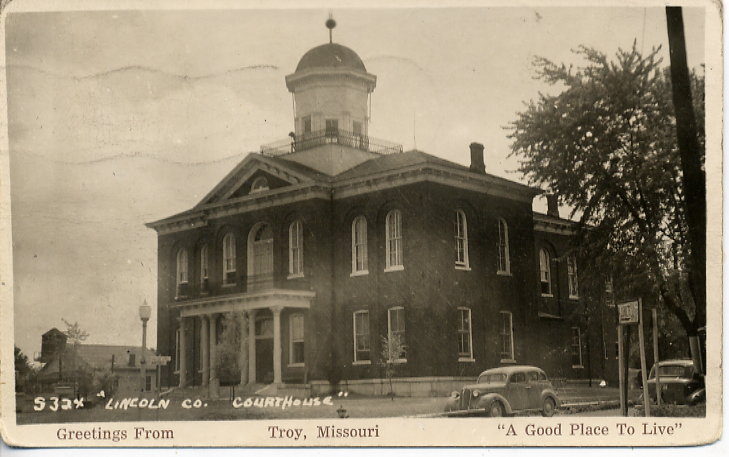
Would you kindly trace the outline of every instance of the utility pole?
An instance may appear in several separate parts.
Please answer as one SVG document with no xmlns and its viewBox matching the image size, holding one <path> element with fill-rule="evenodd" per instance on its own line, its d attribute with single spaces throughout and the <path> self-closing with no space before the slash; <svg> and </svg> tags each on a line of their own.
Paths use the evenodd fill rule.
<svg viewBox="0 0 729 457">
<path fill-rule="evenodd" d="M 689 343 L 694 364 L 702 374 L 706 372 L 703 363 L 703 354 L 698 335 L 698 329 L 706 326 L 706 194 L 705 173 L 702 167 L 702 158 L 704 154 L 699 144 L 691 91 L 690 78 L 687 62 L 684 29 L 681 7 L 666 7 L 667 26 L 671 66 L 671 76 L 674 108 L 676 117 L 676 131 L 682 169 L 682 184 L 690 244 L 689 273 L 689 287 L 695 302 L 695 314 L 693 329 L 689 330 Z"/>
</svg>

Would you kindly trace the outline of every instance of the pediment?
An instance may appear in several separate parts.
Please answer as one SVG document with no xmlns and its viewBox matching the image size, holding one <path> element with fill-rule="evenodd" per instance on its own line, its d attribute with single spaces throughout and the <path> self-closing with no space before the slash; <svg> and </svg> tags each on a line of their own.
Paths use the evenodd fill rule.
<svg viewBox="0 0 729 457">
<path fill-rule="evenodd" d="M 266 192 L 288 186 L 313 181 L 311 177 L 277 160 L 255 154 L 250 154 L 240 163 L 210 192 L 198 203 L 197 207 L 218 203 L 228 200 L 235 199 L 248 195 L 262 195 Z"/>
</svg>

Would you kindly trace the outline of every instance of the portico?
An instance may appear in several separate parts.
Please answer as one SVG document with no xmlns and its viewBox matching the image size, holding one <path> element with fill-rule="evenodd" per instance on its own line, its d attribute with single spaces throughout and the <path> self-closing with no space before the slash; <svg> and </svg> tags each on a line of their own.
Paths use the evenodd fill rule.
<svg viewBox="0 0 729 457">
<path fill-rule="evenodd" d="M 181 350 L 185 350 L 185 342 L 189 332 L 193 331 L 192 325 L 199 325 L 200 345 L 200 365 L 203 386 L 217 386 L 219 382 L 215 361 L 217 356 L 216 349 L 218 338 L 218 318 L 227 313 L 233 313 L 239 317 L 241 333 L 238 364 L 240 368 L 240 384 L 250 384 L 262 381 L 261 373 L 257 373 L 257 368 L 271 364 L 273 369 L 273 384 L 282 384 L 282 347 L 281 314 L 286 309 L 308 310 L 316 293 L 304 290 L 271 289 L 252 293 L 234 294 L 198 299 L 182 302 L 175 306 L 180 309 L 179 325 Z M 179 363 L 179 384 L 181 388 L 187 385 L 189 368 L 186 364 L 186 357 L 181 357 Z M 257 361 L 257 353 L 259 357 L 263 354 L 268 355 L 270 359 Z M 261 352 L 264 345 L 269 345 L 267 351 Z M 272 349 L 268 343 L 272 339 Z"/>
</svg>

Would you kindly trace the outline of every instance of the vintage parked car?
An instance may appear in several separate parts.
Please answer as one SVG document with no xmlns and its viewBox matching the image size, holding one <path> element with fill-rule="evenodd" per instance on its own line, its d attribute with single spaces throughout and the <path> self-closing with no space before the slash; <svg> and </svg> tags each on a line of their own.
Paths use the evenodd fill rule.
<svg viewBox="0 0 729 457">
<path fill-rule="evenodd" d="M 544 416 L 548 417 L 553 415 L 560 404 L 558 397 L 551 383 L 542 369 L 531 366 L 510 366 L 486 370 L 480 374 L 475 384 L 465 385 L 461 392 L 453 392 L 445 408 L 448 413 L 456 411 L 464 413 L 484 414 L 493 417 L 511 415 L 517 412 L 540 412 Z"/>
<path fill-rule="evenodd" d="M 678 360 L 668 360 L 659 362 L 658 367 L 660 378 L 661 398 L 664 403 L 694 405 L 705 401 L 705 390 L 704 377 L 695 368 L 692 359 L 680 359 Z M 649 395 L 655 402 L 656 394 L 656 366 L 654 365 L 651 370 L 647 382 Z"/>
</svg>

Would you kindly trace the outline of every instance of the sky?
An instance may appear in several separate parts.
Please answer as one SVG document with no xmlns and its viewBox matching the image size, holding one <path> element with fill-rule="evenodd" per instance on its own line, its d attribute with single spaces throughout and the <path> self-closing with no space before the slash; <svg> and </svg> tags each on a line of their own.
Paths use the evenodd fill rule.
<svg viewBox="0 0 729 457">
<path fill-rule="evenodd" d="M 145 300 L 156 309 L 156 233 L 143 224 L 191 208 L 240 161 L 263 144 L 284 139 L 293 128 L 292 101 L 284 82 L 306 50 L 328 41 L 326 9 L 297 10 L 108 11 L 9 14 L 5 26 L 16 345 L 29 355 L 40 350 L 41 334 L 53 327 L 65 330 L 62 319 L 77 323 L 90 333 L 87 343 L 138 344 L 142 336 L 137 309 Z M 582 63 L 572 50 L 583 44 L 611 54 L 636 42 L 640 50 L 662 45 L 665 66 L 669 62 L 664 8 L 515 8 L 334 9 L 334 41 L 356 50 L 378 82 L 372 97 L 371 135 L 468 165 L 470 142 L 484 143 L 487 172 L 523 183 L 516 157 L 509 157 L 508 125 L 537 93 L 556 91 L 534 78 L 533 57 L 542 56 L 559 63 Z M 689 66 L 696 67 L 704 62 L 704 11 L 697 8 L 684 11 Z M 153 348 L 156 343 L 156 315 L 153 311 L 148 340 Z M 543 210 L 544 203 L 536 200 L 534 209 Z"/>
</svg>

